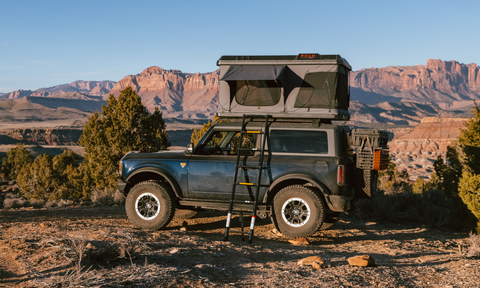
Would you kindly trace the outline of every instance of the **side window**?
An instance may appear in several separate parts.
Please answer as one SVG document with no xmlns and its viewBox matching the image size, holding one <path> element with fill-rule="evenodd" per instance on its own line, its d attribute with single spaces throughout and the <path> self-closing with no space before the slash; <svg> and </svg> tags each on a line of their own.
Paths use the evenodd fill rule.
<svg viewBox="0 0 480 288">
<path fill-rule="evenodd" d="M 323 131 L 288 130 L 270 130 L 270 148 L 272 152 L 287 153 L 316 154 L 328 154 L 328 141 L 327 132 Z"/>
<path fill-rule="evenodd" d="M 236 155 L 238 149 L 240 136 L 240 132 L 236 131 L 215 131 L 206 141 L 205 143 L 198 152 L 199 154 L 204 155 Z M 243 140 L 243 144 L 242 148 L 255 148 L 256 144 L 257 134 L 245 134 Z M 253 155 L 252 151 L 241 151 L 241 155 Z"/>
</svg>

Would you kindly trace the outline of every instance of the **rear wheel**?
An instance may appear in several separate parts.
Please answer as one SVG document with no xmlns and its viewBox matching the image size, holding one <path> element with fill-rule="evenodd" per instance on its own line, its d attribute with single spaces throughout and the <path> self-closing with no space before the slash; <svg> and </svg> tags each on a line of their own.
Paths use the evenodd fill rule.
<svg viewBox="0 0 480 288">
<path fill-rule="evenodd" d="M 376 170 L 371 170 L 363 169 L 355 168 L 354 178 L 355 176 L 354 187 L 355 193 L 357 198 L 370 198 L 374 196 L 374 192 L 377 188 L 377 184 L 378 174 Z"/>
<path fill-rule="evenodd" d="M 324 221 L 325 217 L 325 204 L 321 197 L 317 194 L 313 188 L 297 185 L 292 185 L 284 188 L 275 195 L 273 202 L 273 212 L 272 219 L 275 225 L 276 229 L 286 237 L 294 238 L 307 237 L 312 235 L 320 228 Z"/>
<path fill-rule="evenodd" d="M 153 181 L 145 181 L 137 184 L 132 188 L 127 196 L 125 209 L 129 220 L 137 227 L 148 229 L 160 229 L 166 226 L 173 218 L 175 207 L 174 197 L 170 187 L 162 183 Z"/>
</svg>

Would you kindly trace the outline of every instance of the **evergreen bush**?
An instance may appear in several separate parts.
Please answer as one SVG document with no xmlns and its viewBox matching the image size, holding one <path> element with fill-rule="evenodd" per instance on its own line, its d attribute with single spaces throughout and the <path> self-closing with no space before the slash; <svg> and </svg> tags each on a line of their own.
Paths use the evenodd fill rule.
<svg viewBox="0 0 480 288">
<path fill-rule="evenodd" d="M 118 176 L 118 164 L 123 155 L 130 151 L 149 152 L 154 152 L 165 149 L 170 145 L 165 124 L 160 111 L 156 107 L 154 112 L 150 113 L 142 103 L 140 97 L 130 86 L 121 91 L 118 100 L 111 94 L 108 99 L 107 105 L 102 107 L 102 113 L 96 112 L 90 116 L 78 143 L 85 147 L 85 157 L 79 174 L 71 179 L 83 185 L 83 196 L 88 197 L 92 188 L 95 186 L 101 189 L 108 188 L 115 188 Z"/>
</svg>

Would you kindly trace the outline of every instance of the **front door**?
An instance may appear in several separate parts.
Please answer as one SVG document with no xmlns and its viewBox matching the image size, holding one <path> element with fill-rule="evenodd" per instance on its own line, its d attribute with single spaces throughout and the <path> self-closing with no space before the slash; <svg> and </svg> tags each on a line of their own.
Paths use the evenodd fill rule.
<svg viewBox="0 0 480 288">
<path fill-rule="evenodd" d="M 205 199 L 230 200 L 232 190 L 237 156 L 239 133 L 238 131 L 215 131 L 207 141 L 191 157 L 188 164 L 188 197 L 196 199 Z M 241 201 L 250 201 L 254 200 L 255 186 L 236 186 L 235 199 Z M 258 170 L 248 170 L 238 169 L 237 183 L 256 183 Z M 241 158 L 242 165 L 258 165 L 259 155 L 254 156 L 252 151 L 242 153 Z M 243 148 L 254 148 L 256 144 L 256 137 L 249 136 L 244 138 L 244 143 Z"/>
</svg>

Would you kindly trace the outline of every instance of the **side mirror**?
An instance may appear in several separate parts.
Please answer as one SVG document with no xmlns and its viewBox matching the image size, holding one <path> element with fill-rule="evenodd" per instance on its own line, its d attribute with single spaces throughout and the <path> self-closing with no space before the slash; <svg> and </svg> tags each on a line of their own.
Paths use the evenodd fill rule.
<svg viewBox="0 0 480 288">
<path fill-rule="evenodd" d="M 194 143 L 189 143 L 187 146 L 187 147 L 186 153 L 188 154 L 192 154 L 193 152 L 193 147 L 194 149 L 193 144 Z"/>
</svg>

